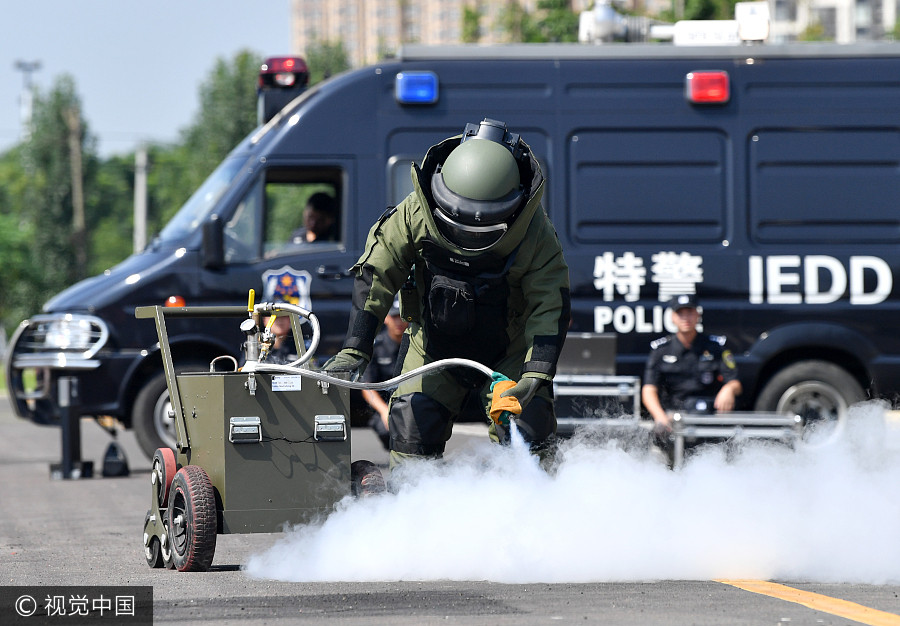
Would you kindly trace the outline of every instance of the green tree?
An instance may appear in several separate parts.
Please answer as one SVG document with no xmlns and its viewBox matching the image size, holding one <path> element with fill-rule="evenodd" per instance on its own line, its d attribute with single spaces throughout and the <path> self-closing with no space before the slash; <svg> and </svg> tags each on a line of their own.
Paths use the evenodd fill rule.
<svg viewBox="0 0 900 626">
<path fill-rule="evenodd" d="M 477 43 L 480 39 L 480 21 L 483 13 L 477 8 L 473 8 L 469 6 L 463 7 L 462 24 L 462 30 L 461 37 L 463 43 Z"/>
<path fill-rule="evenodd" d="M 518 0 L 512 0 L 499 11 L 497 19 L 499 30 L 505 33 L 507 42 L 534 42 L 539 35 L 535 26 L 534 19 L 522 6 Z"/>
<path fill-rule="evenodd" d="M 191 162 L 185 173 L 192 189 L 197 187 L 228 153 L 252 130 L 257 126 L 257 100 L 256 87 L 262 58 L 246 49 L 237 53 L 230 62 L 221 58 L 217 60 L 209 78 L 200 85 L 200 107 L 194 122 L 183 134 L 183 143 L 190 155 Z"/>
<path fill-rule="evenodd" d="M 570 3 L 566 0 L 539 0 L 537 4 L 538 14 L 542 16 L 537 20 L 536 29 L 540 35 L 541 41 L 548 42 L 577 42 L 579 17 L 571 8 Z"/>
<path fill-rule="evenodd" d="M 92 183 L 85 191 L 88 210 L 89 255 L 88 275 L 96 275 L 118 263 L 132 253 L 133 245 L 134 155 L 125 156 L 114 156 L 105 161 L 95 163 L 96 174 L 91 177 Z"/>
<path fill-rule="evenodd" d="M 152 144 L 147 146 L 148 156 L 148 234 L 157 233 L 232 149 L 257 126 L 257 99 L 256 88 L 262 56 L 243 49 L 230 60 L 218 58 L 208 77 L 200 86 L 200 108 L 191 125 L 181 132 L 182 141 L 175 145 Z M 133 179 L 134 155 L 130 155 L 123 163 L 117 165 L 118 174 L 112 174 L 105 181 L 112 185 L 123 174 Z M 128 186 L 133 198 L 133 181 Z M 129 211 L 128 224 L 132 223 Z"/>
<path fill-rule="evenodd" d="M 565 0 L 538 0 L 536 14 L 531 14 L 522 7 L 518 0 L 511 0 L 498 14 L 498 26 L 501 31 L 506 33 L 506 39 L 511 42 L 537 43 L 550 42 L 577 42 L 579 16 L 570 8 L 570 3 Z"/>
<path fill-rule="evenodd" d="M 341 40 L 335 43 L 315 41 L 305 51 L 305 59 L 310 70 L 310 86 L 341 72 L 350 69 L 349 57 Z"/>
<path fill-rule="evenodd" d="M 0 275 L 0 287 L 5 296 L 0 302 L 0 320 L 8 330 L 37 311 L 47 299 L 78 280 L 117 264 L 132 252 L 133 229 L 134 153 L 101 161 L 96 154 L 95 141 L 80 113 L 81 105 L 72 77 L 62 76 L 47 93 L 35 93 L 31 139 L 0 155 L 0 261 L 4 270 Z M 181 132 L 182 141 L 176 145 L 148 145 L 148 232 L 157 233 L 230 150 L 256 127 L 256 83 L 261 57 L 242 50 L 230 61 L 218 60 L 206 81 L 200 87 L 200 109 L 191 126 Z M 86 262 L 75 263 L 77 240 L 73 239 L 72 126 L 78 130 L 77 144 L 80 148 L 84 206 Z"/>
<path fill-rule="evenodd" d="M 819 22 L 812 22 L 798 35 L 798 40 L 802 41 L 813 42 L 829 41 L 830 39 L 826 34 L 824 26 Z"/>
<path fill-rule="evenodd" d="M 684 11 L 684 19 L 691 20 L 728 20 L 734 18 L 734 5 L 736 0 L 685 0 Z"/>
<path fill-rule="evenodd" d="M 20 321 L 38 310 L 44 299 L 42 292 L 38 292 L 36 287 L 40 281 L 41 266 L 35 263 L 32 243 L 36 222 L 27 215 L 26 195 L 33 195 L 28 189 L 32 181 L 23 168 L 24 156 L 23 146 L 18 146 L 0 156 L 0 268 L 0 293 L 4 294 L 0 302 L 0 324 L 10 333 Z"/>
<path fill-rule="evenodd" d="M 87 275 L 87 266 L 76 262 L 76 245 L 83 234 L 73 229 L 73 197 L 72 144 L 69 140 L 71 125 L 66 119 L 71 115 L 78 117 L 76 145 L 81 152 L 82 187 L 89 187 L 92 182 L 90 178 L 96 158 L 93 139 L 89 134 L 86 123 L 80 119 L 81 104 L 72 77 L 63 74 L 55 83 L 48 93 L 35 92 L 31 136 L 23 150 L 25 173 L 31 179 L 22 196 L 24 203 L 21 218 L 32 225 L 31 258 L 42 268 L 35 292 L 43 299 Z"/>
</svg>

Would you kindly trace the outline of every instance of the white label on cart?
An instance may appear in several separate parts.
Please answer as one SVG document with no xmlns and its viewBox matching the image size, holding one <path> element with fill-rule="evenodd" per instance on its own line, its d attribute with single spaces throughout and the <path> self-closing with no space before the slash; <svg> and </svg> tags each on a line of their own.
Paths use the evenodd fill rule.
<svg viewBox="0 0 900 626">
<path fill-rule="evenodd" d="M 276 392 L 279 391 L 301 391 L 301 383 L 302 377 L 300 376 L 286 375 L 284 376 L 273 376 L 272 381 L 272 390 Z"/>
</svg>

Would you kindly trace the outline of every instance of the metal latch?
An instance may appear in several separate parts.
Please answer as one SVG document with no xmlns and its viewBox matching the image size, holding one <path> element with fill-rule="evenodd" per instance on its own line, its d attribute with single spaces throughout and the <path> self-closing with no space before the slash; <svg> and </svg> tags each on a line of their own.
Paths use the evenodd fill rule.
<svg viewBox="0 0 900 626">
<path fill-rule="evenodd" d="M 344 415 L 316 415 L 314 420 L 315 426 L 315 441 L 343 441 L 347 439 L 347 434 L 346 421 Z"/>
<path fill-rule="evenodd" d="M 261 421 L 259 417 L 255 416 L 248 416 L 244 417 L 231 417 L 229 427 L 229 441 L 236 444 L 241 443 L 258 443 L 262 441 L 261 425 Z"/>
</svg>

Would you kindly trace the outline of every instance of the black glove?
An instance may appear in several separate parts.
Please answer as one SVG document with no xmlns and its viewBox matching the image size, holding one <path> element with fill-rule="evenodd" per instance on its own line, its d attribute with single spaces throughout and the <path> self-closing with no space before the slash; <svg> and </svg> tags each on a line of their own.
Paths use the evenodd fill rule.
<svg viewBox="0 0 900 626">
<path fill-rule="evenodd" d="M 534 377 L 523 377 L 513 387 L 502 393 L 500 397 L 505 397 L 514 396 L 518 401 L 520 406 L 524 410 L 526 406 L 534 396 L 540 385 L 542 379 Z"/>
<path fill-rule="evenodd" d="M 369 358 L 361 352 L 350 348 L 344 348 L 324 364 L 321 369 L 325 372 L 330 374 L 349 373 L 351 381 L 356 381 L 362 376 L 369 362 Z"/>
</svg>

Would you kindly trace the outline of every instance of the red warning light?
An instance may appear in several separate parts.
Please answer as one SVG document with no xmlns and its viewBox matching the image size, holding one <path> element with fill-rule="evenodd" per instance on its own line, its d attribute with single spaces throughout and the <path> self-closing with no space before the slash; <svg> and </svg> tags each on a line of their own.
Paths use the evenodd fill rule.
<svg viewBox="0 0 900 626">
<path fill-rule="evenodd" d="M 186 301 L 182 296 L 178 295 L 173 295 L 166 299 L 164 306 L 167 307 L 182 307 L 186 306 Z"/>
<path fill-rule="evenodd" d="M 300 87 L 305 86 L 308 81 L 308 67 L 303 57 L 272 57 L 265 60 L 260 69 L 259 88 L 289 88 L 296 85 Z"/>
<path fill-rule="evenodd" d="M 724 71 L 695 71 L 687 74 L 685 81 L 685 96 L 690 102 L 698 104 L 724 104 L 730 100 L 730 86 L 728 73 Z"/>
</svg>

